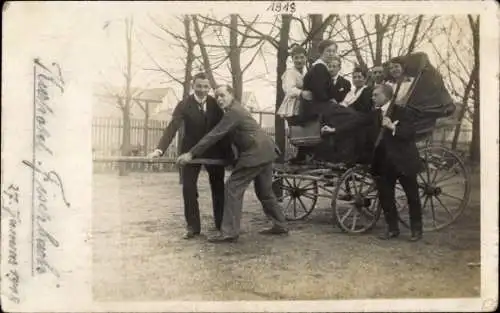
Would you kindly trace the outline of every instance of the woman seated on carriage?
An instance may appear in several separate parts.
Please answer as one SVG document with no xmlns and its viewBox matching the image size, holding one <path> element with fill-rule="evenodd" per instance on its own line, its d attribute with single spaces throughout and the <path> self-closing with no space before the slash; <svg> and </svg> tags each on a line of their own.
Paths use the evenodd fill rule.
<svg viewBox="0 0 500 313">
<path fill-rule="evenodd" d="M 327 65 L 336 56 L 337 50 L 337 46 L 335 42 L 330 40 L 324 40 L 317 45 L 320 56 L 312 65 L 305 75 L 303 81 L 303 91 L 300 98 L 300 107 L 297 122 L 304 126 L 309 122 L 317 120 L 328 110 L 332 104 L 329 100 L 333 98 L 334 88 L 333 81 Z M 301 163 L 307 160 L 307 155 L 311 153 L 311 148 L 299 145 L 297 155 L 289 161 L 292 163 Z"/>
<path fill-rule="evenodd" d="M 299 112 L 300 99 L 304 92 L 303 89 L 303 85 L 304 71 L 306 63 L 306 50 L 302 47 L 297 45 L 291 49 L 290 55 L 294 66 L 286 70 L 282 76 L 282 87 L 285 93 L 284 99 L 276 114 L 287 120 L 289 127 L 297 124 L 296 120 Z M 308 93 L 305 97 L 309 97 Z"/>
</svg>

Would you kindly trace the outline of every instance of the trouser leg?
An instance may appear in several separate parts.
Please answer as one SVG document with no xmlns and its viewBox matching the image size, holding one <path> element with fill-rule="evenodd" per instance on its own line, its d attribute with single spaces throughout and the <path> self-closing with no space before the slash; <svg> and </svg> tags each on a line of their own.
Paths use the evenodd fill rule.
<svg viewBox="0 0 500 313">
<path fill-rule="evenodd" d="M 264 211 L 266 215 L 270 218 L 275 225 L 286 229 L 286 219 L 274 193 L 272 189 L 272 163 L 269 163 L 262 166 L 260 171 L 254 180 L 254 186 L 257 197 L 261 203 Z"/>
<path fill-rule="evenodd" d="M 240 231 L 240 227 L 243 197 L 246 190 L 251 181 L 252 181 L 259 172 L 259 167 L 255 168 L 240 168 L 233 171 L 229 177 L 225 185 L 225 191 L 224 210 L 221 228 L 222 235 L 228 237 L 237 237 Z"/>
<path fill-rule="evenodd" d="M 398 178 L 405 192 L 408 203 L 411 229 L 413 231 L 422 232 L 422 210 L 421 206 L 416 175 L 409 176 L 403 175 Z"/>
<path fill-rule="evenodd" d="M 384 217 L 388 227 L 389 231 L 399 231 L 398 214 L 395 202 L 395 188 L 396 176 L 389 173 L 384 173 L 376 179 L 377 184 L 377 188 L 379 192 L 379 199 L 384 213 Z"/>
<path fill-rule="evenodd" d="M 187 229 L 195 233 L 199 233 L 201 229 L 200 220 L 200 216 L 198 198 L 197 182 L 199 175 L 200 169 L 200 165 L 185 165 L 182 170 L 182 176 L 183 184 L 182 188 L 183 194 L 185 219 L 187 224 Z"/>
<path fill-rule="evenodd" d="M 209 175 L 209 180 L 211 188 L 211 192 L 213 209 L 213 214 L 215 227 L 220 230 L 222 221 L 224 208 L 224 182 L 225 170 L 223 166 L 206 166 L 207 171 Z"/>
</svg>

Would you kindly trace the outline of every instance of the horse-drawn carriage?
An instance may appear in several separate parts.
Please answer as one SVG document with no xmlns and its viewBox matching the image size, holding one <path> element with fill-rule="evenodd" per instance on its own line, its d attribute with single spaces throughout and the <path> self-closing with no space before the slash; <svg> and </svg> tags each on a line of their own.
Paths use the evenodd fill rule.
<svg viewBox="0 0 500 313">
<path fill-rule="evenodd" d="M 439 230 L 453 223 L 460 215 L 468 204 L 470 191 L 469 173 L 464 163 L 457 154 L 445 146 L 432 144 L 432 134 L 436 130 L 437 120 L 444 117 L 449 117 L 453 112 L 454 105 L 437 70 L 431 65 L 426 55 L 421 52 L 398 58 L 403 63 L 407 75 L 413 77 L 413 82 L 404 104 L 414 113 L 420 155 L 425 168 L 417 175 L 423 215 L 424 231 Z M 314 158 L 303 165 L 275 164 L 274 182 L 288 220 L 300 220 L 305 218 L 314 210 L 320 199 L 330 200 L 334 223 L 344 231 L 352 233 L 360 233 L 370 230 L 377 222 L 381 214 L 374 177 L 370 174 L 369 165 L 359 163 L 348 165 L 341 162 L 332 162 L 322 159 Z M 317 145 L 321 143 L 320 127 L 316 127 L 311 134 L 302 133 L 302 139 L 292 133 L 289 137 L 290 142 L 296 146 L 307 145 Z M 406 198 L 399 182 L 396 186 L 396 200 L 402 225 L 409 226 Z"/>
</svg>

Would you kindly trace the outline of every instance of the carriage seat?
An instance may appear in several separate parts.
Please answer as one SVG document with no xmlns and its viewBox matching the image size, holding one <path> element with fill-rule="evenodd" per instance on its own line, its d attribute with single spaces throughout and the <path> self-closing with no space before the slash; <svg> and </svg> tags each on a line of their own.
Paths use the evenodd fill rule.
<svg viewBox="0 0 500 313">
<path fill-rule="evenodd" d="M 297 147 L 302 146 L 316 146 L 322 142 L 321 131 L 321 124 L 319 120 L 310 121 L 305 123 L 301 125 L 297 125 L 289 126 L 289 130 L 288 137 L 291 144 Z"/>
</svg>

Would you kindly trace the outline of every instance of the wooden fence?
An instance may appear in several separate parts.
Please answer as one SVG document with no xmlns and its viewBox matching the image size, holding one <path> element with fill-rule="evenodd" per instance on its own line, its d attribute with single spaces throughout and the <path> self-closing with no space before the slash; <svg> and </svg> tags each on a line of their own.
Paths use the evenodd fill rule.
<svg viewBox="0 0 500 313">
<path fill-rule="evenodd" d="M 121 153 L 121 146 L 123 131 L 123 121 L 120 119 L 98 118 L 94 118 L 92 125 L 92 141 L 93 157 L 108 156 L 119 156 Z M 153 151 L 158 143 L 168 122 L 164 121 L 149 120 L 146 128 L 143 119 L 131 119 L 131 144 L 133 149 L 132 153 L 137 156 L 146 154 Z M 442 128 L 436 130 L 433 134 L 432 139 L 433 143 L 442 145 L 451 148 L 451 144 L 454 128 Z M 174 167 L 169 164 L 151 164 L 131 163 L 127 165 L 130 171 L 171 171 Z M 471 137 L 471 129 L 462 129 L 458 143 L 457 150 L 462 156 L 466 156 Z M 115 163 L 94 162 L 94 171 L 103 171 L 116 170 L 118 165 Z M 166 152 L 166 156 L 173 159 L 177 157 L 177 135 Z M 286 140 L 285 151 L 287 158 L 295 154 L 296 148 Z M 273 113 L 267 112 L 252 112 L 257 121 L 262 121 L 262 115 L 273 115 Z M 263 127 L 266 133 L 274 138 L 274 127 Z"/>
</svg>

